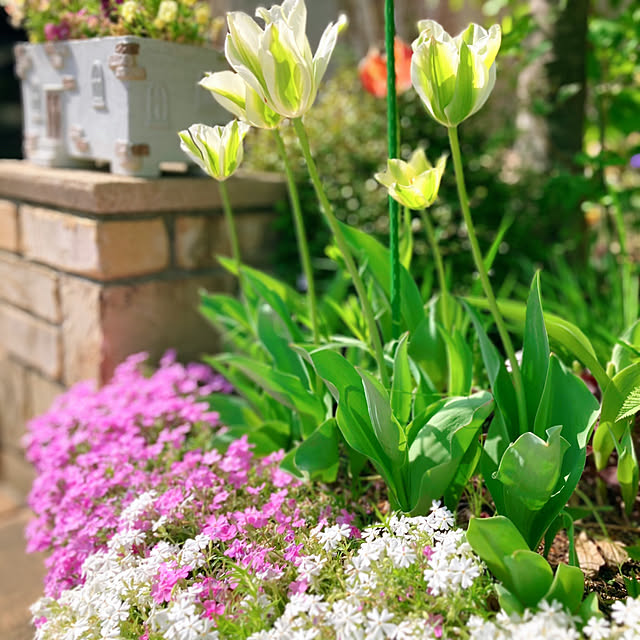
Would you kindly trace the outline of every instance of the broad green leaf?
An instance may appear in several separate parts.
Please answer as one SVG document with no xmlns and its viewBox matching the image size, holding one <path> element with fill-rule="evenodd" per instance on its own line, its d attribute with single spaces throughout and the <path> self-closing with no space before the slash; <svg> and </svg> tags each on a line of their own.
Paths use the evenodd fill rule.
<svg viewBox="0 0 640 640">
<path fill-rule="evenodd" d="M 325 420 L 325 410 L 322 402 L 308 391 L 298 378 L 290 374 L 276 370 L 272 367 L 241 356 L 229 354 L 223 354 L 210 360 L 231 366 L 239 370 L 274 399 L 293 410 L 307 414 L 315 419 L 319 423 Z"/>
<path fill-rule="evenodd" d="M 411 373 L 408 352 L 408 333 L 405 333 L 400 339 L 398 343 L 394 359 L 393 374 L 391 390 L 391 404 L 393 413 L 401 425 L 406 425 L 410 421 L 414 384 L 413 377 Z"/>
<path fill-rule="evenodd" d="M 599 618 L 603 618 L 603 615 L 599 608 L 598 595 L 597 591 L 593 591 L 586 596 L 579 609 L 577 614 L 584 624 L 587 624 L 590 619 L 594 617 Z"/>
<path fill-rule="evenodd" d="M 500 608 L 505 611 L 508 616 L 512 616 L 516 615 L 520 617 L 524 617 L 525 608 L 518 598 L 510 592 L 502 585 L 498 583 L 494 586 L 498 595 L 498 600 Z"/>
<path fill-rule="evenodd" d="M 296 309 L 289 306 L 278 293 L 269 287 L 263 280 L 264 274 L 242 267 L 241 271 L 244 283 L 251 287 L 260 299 L 264 300 L 279 317 L 288 330 L 289 342 L 298 342 L 303 340 L 302 333 L 292 318 L 292 314 L 296 313 Z M 258 304 L 258 314 L 261 305 Z M 260 274 L 259 278 L 256 274 Z"/>
<path fill-rule="evenodd" d="M 503 360 L 495 347 L 488 337 L 476 312 L 468 304 L 463 303 L 472 321 L 478 337 L 483 360 L 496 404 L 501 414 L 502 421 L 509 435 L 509 441 L 515 440 L 520 433 L 516 398 L 515 391 L 511 377 L 507 371 Z"/>
<path fill-rule="evenodd" d="M 458 330 L 454 329 L 450 334 L 441 329 L 441 335 L 447 346 L 448 380 L 448 385 L 447 392 L 451 395 L 467 395 L 471 390 L 473 367 L 473 355 L 466 340 Z"/>
<path fill-rule="evenodd" d="M 273 277 L 258 270 L 245 265 L 241 265 L 242 272 L 247 274 L 260 281 L 268 290 L 272 291 L 279 296 L 290 309 L 295 309 L 304 308 L 304 302 L 300 294 L 287 284 Z M 233 259 L 220 256 L 217 257 L 218 262 L 229 272 L 237 276 L 239 271 L 236 264 Z"/>
<path fill-rule="evenodd" d="M 511 439 L 504 421 L 502 412 L 497 410 L 494 414 L 489 427 L 483 448 L 480 461 L 480 469 L 487 487 L 495 504 L 497 513 L 506 513 L 506 507 L 503 494 L 503 486 L 499 481 L 494 478 L 503 455 L 510 443 Z"/>
<path fill-rule="evenodd" d="M 512 586 L 511 591 L 525 607 L 532 609 L 536 606 L 549 590 L 553 581 L 553 572 L 548 562 L 536 552 L 528 549 L 519 549 L 504 558 L 504 563 L 509 573 Z"/>
<path fill-rule="evenodd" d="M 532 526 L 532 544 L 537 545 L 543 534 L 556 517 L 564 508 L 578 483 L 583 472 L 586 458 L 586 447 L 599 413 L 598 402 L 582 380 L 565 367 L 556 356 L 552 355 L 550 359 L 549 373 L 541 404 L 545 403 L 548 407 L 548 425 L 562 425 L 562 437 L 571 445 L 563 456 L 559 482 L 553 495 L 540 511 L 535 515 Z"/>
<path fill-rule="evenodd" d="M 506 558 L 512 556 L 516 551 L 529 549 L 528 544 L 514 524 L 507 518 L 503 516 L 495 516 L 490 518 L 471 518 L 466 537 L 468 542 L 477 555 L 483 560 L 492 574 L 511 592 L 515 591 L 511 573 L 505 562 Z"/>
<path fill-rule="evenodd" d="M 627 427 L 621 439 L 619 450 L 619 456 L 617 470 L 617 478 L 620 484 L 621 492 L 625 506 L 625 511 L 629 517 L 632 510 L 638 493 L 639 475 L 638 463 L 630 427 Z"/>
<path fill-rule="evenodd" d="M 552 584 L 549 590 L 545 595 L 544 599 L 550 603 L 556 600 L 562 604 L 567 611 L 573 614 L 577 612 L 581 604 L 584 591 L 584 575 L 580 568 L 562 563 L 558 565 Z"/>
<path fill-rule="evenodd" d="M 219 414 L 221 424 L 227 427 L 244 427 L 248 429 L 257 427 L 263 422 L 257 414 L 251 410 L 246 401 L 240 397 L 222 393 L 215 393 L 205 398 L 212 410 Z"/>
<path fill-rule="evenodd" d="M 220 451 L 225 451 L 232 442 L 246 435 L 249 441 L 253 446 L 253 453 L 258 456 L 264 456 L 280 450 L 289 448 L 291 440 L 291 428 L 288 423 L 275 420 L 263 422 L 259 427 L 252 428 L 239 426 L 232 427 L 222 434 L 215 434 L 211 442 L 211 446 Z"/>
<path fill-rule="evenodd" d="M 626 329 L 620 337 L 620 341 L 614 345 L 611 360 L 614 364 L 617 372 L 621 371 L 628 366 L 638 361 L 639 357 L 631 348 L 624 346 L 625 344 L 637 350 L 640 350 L 640 319 L 637 319 L 631 326 Z"/>
<path fill-rule="evenodd" d="M 406 440 L 398 422 L 393 416 L 388 393 L 379 381 L 371 374 L 363 370 L 357 370 L 362 380 L 369 416 L 376 437 L 385 454 L 396 464 L 402 463 L 404 457 Z"/>
<path fill-rule="evenodd" d="M 326 482 L 332 482 L 336 479 L 339 463 L 339 441 L 336 421 L 333 417 L 323 423 L 307 438 L 292 450 L 291 460 L 298 474 L 301 472 L 311 479 L 316 479 Z"/>
<path fill-rule="evenodd" d="M 305 368 L 298 354 L 293 351 L 290 346 L 292 339 L 286 326 L 278 315 L 269 307 L 264 305 L 258 310 L 257 323 L 257 331 L 260 341 L 271 358 L 274 365 L 279 370 L 296 376 L 304 386 L 309 386 L 309 379 Z"/>
<path fill-rule="evenodd" d="M 435 388 L 439 390 L 444 390 L 447 383 L 447 364 L 446 345 L 439 332 L 436 318 L 437 312 L 436 304 L 429 303 L 428 314 L 424 316 L 411 334 L 409 345 L 409 354 L 424 370 Z"/>
<path fill-rule="evenodd" d="M 417 431 L 412 425 L 409 435 L 408 462 L 409 483 L 408 488 L 411 511 L 415 514 L 427 509 L 431 500 L 440 498 L 447 491 L 454 480 L 467 451 L 476 441 L 481 426 L 492 410 L 493 402 L 490 394 L 482 391 L 465 398 L 456 397 L 445 399 L 433 405 L 428 418 Z"/>
<path fill-rule="evenodd" d="M 247 401 L 260 416 L 264 420 L 268 416 L 265 411 L 267 403 L 250 380 L 240 372 L 229 366 L 217 356 L 204 356 L 203 360 L 213 368 L 224 376 L 233 386 L 236 392 Z"/>
<path fill-rule="evenodd" d="M 559 478 L 564 455 L 570 444 L 561 436 L 562 426 L 558 425 L 547 429 L 548 438 L 546 442 L 532 432 L 523 433 L 515 442 L 510 444 L 502 458 L 495 479 L 501 482 L 505 488 L 505 496 L 509 494 L 515 497 L 528 511 L 538 511 L 545 505 L 554 491 Z M 504 514 L 513 518 L 516 524 L 523 519 L 519 514 Z M 526 538 L 526 531 L 521 531 Z"/>
<path fill-rule="evenodd" d="M 342 356 L 330 350 L 320 349 L 309 354 L 318 374 L 336 394 L 338 401 L 338 409 L 336 413 L 337 423 L 347 443 L 354 449 L 367 457 L 374 463 L 389 485 L 390 489 L 395 492 L 397 490 L 393 481 L 391 462 L 383 450 L 375 435 L 370 419 L 362 380 L 355 368 Z"/>
<path fill-rule="evenodd" d="M 205 292 L 200 292 L 200 305 L 199 310 L 204 317 L 216 327 L 220 326 L 227 330 L 230 330 L 236 327 L 241 327 L 249 332 L 251 328 L 246 315 L 246 312 L 241 302 L 236 298 L 222 294 L 213 294 Z"/>
<path fill-rule="evenodd" d="M 348 243 L 359 259 L 360 264 L 366 264 L 366 268 L 372 275 L 377 284 L 384 292 L 388 300 L 390 296 L 390 280 L 389 273 L 390 255 L 388 250 L 373 237 L 353 227 L 339 223 Z M 407 270 L 401 264 L 400 275 L 400 288 L 402 292 L 401 301 L 401 313 L 404 323 L 404 328 L 412 332 L 424 317 L 424 305 L 418 288 L 414 280 Z"/>
<path fill-rule="evenodd" d="M 624 420 L 615 422 L 625 401 L 636 387 L 640 386 L 640 362 L 636 362 L 617 373 L 611 380 L 604 392 L 602 400 L 600 422 L 593 439 L 593 448 L 597 470 L 601 470 L 605 467 L 610 456 L 615 447 L 615 442 L 620 440 L 626 425 Z"/>
<path fill-rule="evenodd" d="M 475 472 L 482 453 L 482 447 L 477 436 L 471 442 L 461 458 L 458 465 L 454 476 L 444 493 L 444 502 L 452 511 L 456 509 L 461 497 L 471 478 Z"/>
<path fill-rule="evenodd" d="M 590 370 L 603 390 L 608 386 L 609 378 L 599 362 L 592 344 L 579 328 L 567 321 L 551 313 L 544 313 L 545 323 L 549 340 L 567 350 L 577 359 Z M 497 305 L 503 316 L 520 327 L 524 327 L 526 315 L 526 306 L 520 302 L 500 300 Z M 466 297 L 467 302 L 479 308 L 488 309 L 488 304 L 485 298 L 471 297 Z"/>
<path fill-rule="evenodd" d="M 533 424 L 545 383 L 549 366 L 549 346 L 542 308 L 540 289 L 540 275 L 537 271 L 532 283 L 526 309 L 526 317 L 524 329 L 523 352 L 521 370 L 529 424 Z"/>
</svg>

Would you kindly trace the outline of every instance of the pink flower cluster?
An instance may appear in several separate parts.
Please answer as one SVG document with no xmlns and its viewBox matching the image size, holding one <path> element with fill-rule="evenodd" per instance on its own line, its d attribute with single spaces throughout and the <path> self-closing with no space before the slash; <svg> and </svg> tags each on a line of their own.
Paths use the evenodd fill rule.
<svg viewBox="0 0 640 640">
<path fill-rule="evenodd" d="M 119 513 L 137 496 L 152 489 L 174 485 L 179 492 L 221 484 L 210 465 L 217 455 L 188 450 L 196 447 L 198 439 L 206 441 L 218 426 L 218 416 L 202 398 L 215 391 L 230 391 L 228 383 L 205 366 L 197 364 L 182 366 L 170 352 L 163 359 L 159 368 L 151 375 L 145 377 L 142 366 L 147 354 L 132 356 L 117 369 L 111 382 L 97 391 L 90 383 L 80 383 L 58 398 L 47 413 L 31 421 L 24 441 L 28 458 L 35 466 L 37 475 L 28 501 L 36 516 L 27 529 L 28 551 L 52 551 L 46 562 L 48 569 L 45 584 L 46 594 L 55 595 L 79 582 L 82 563 L 89 555 L 102 548 L 117 529 Z M 160 510 L 172 510 L 170 493 L 159 506 Z M 237 464 L 230 459 L 226 464 Z"/>
</svg>

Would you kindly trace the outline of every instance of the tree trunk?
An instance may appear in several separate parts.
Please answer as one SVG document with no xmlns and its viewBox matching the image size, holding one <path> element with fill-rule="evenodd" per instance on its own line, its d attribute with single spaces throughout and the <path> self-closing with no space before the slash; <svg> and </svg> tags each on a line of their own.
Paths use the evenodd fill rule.
<svg viewBox="0 0 640 640">
<path fill-rule="evenodd" d="M 516 147 L 522 169 L 536 171 L 542 173 L 557 168 L 571 171 L 575 170 L 573 157 L 582 150 L 585 118 L 587 37 L 587 19 L 590 0 L 567 0 L 562 9 L 556 0 L 532 0 L 531 11 L 538 28 L 528 45 L 531 50 L 547 42 L 551 44 L 549 49 L 521 73 L 518 83 L 519 110 L 517 124 L 519 131 Z"/>
</svg>

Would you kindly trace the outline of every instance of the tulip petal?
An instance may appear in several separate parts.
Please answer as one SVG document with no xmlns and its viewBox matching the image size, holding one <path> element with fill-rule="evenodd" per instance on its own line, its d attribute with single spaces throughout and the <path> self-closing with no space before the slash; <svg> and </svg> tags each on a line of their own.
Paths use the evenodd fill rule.
<svg viewBox="0 0 640 640">
<path fill-rule="evenodd" d="M 336 44 L 338 35 L 342 28 L 347 24 L 347 16 L 341 15 L 336 23 L 329 24 L 323 33 L 313 59 L 314 71 L 314 80 L 316 87 L 319 85 L 325 73 L 331 56 Z"/>
<path fill-rule="evenodd" d="M 225 43 L 225 54 L 232 67 L 238 71 L 237 67 L 246 67 L 257 79 L 261 79 L 261 67 L 256 46 L 264 32 L 253 19 L 243 12 L 230 12 L 227 16 L 227 22 L 229 31 Z"/>
<path fill-rule="evenodd" d="M 209 74 L 199 82 L 199 85 L 211 92 L 215 100 L 224 108 L 238 118 L 243 119 L 246 117 L 246 94 L 247 86 L 245 82 L 238 74 L 231 71 L 223 71 Z"/>
<path fill-rule="evenodd" d="M 451 122 L 460 122 L 470 115 L 474 106 L 474 92 L 473 90 L 476 85 L 476 77 L 474 60 L 467 44 L 463 39 L 460 48 L 460 56 L 455 83 L 455 92 L 450 102 L 445 108 L 445 113 Z"/>
</svg>

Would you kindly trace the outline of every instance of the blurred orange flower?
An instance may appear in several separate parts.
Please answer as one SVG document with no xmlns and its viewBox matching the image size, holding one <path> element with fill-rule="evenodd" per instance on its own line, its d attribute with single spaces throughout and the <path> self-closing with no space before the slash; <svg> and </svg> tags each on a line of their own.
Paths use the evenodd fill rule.
<svg viewBox="0 0 640 640">
<path fill-rule="evenodd" d="M 381 98 L 386 96 L 387 90 L 386 55 L 381 55 L 378 49 L 372 48 L 358 65 L 359 76 L 364 89 L 376 97 Z M 410 71 L 412 51 L 411 47 L 399 38 L 397 36 L 394 41 L 394 47 L 396 82 L 396 90 L 398 94 L 406 92 L 411 86 L 411 75 Z"/>
</svg>

